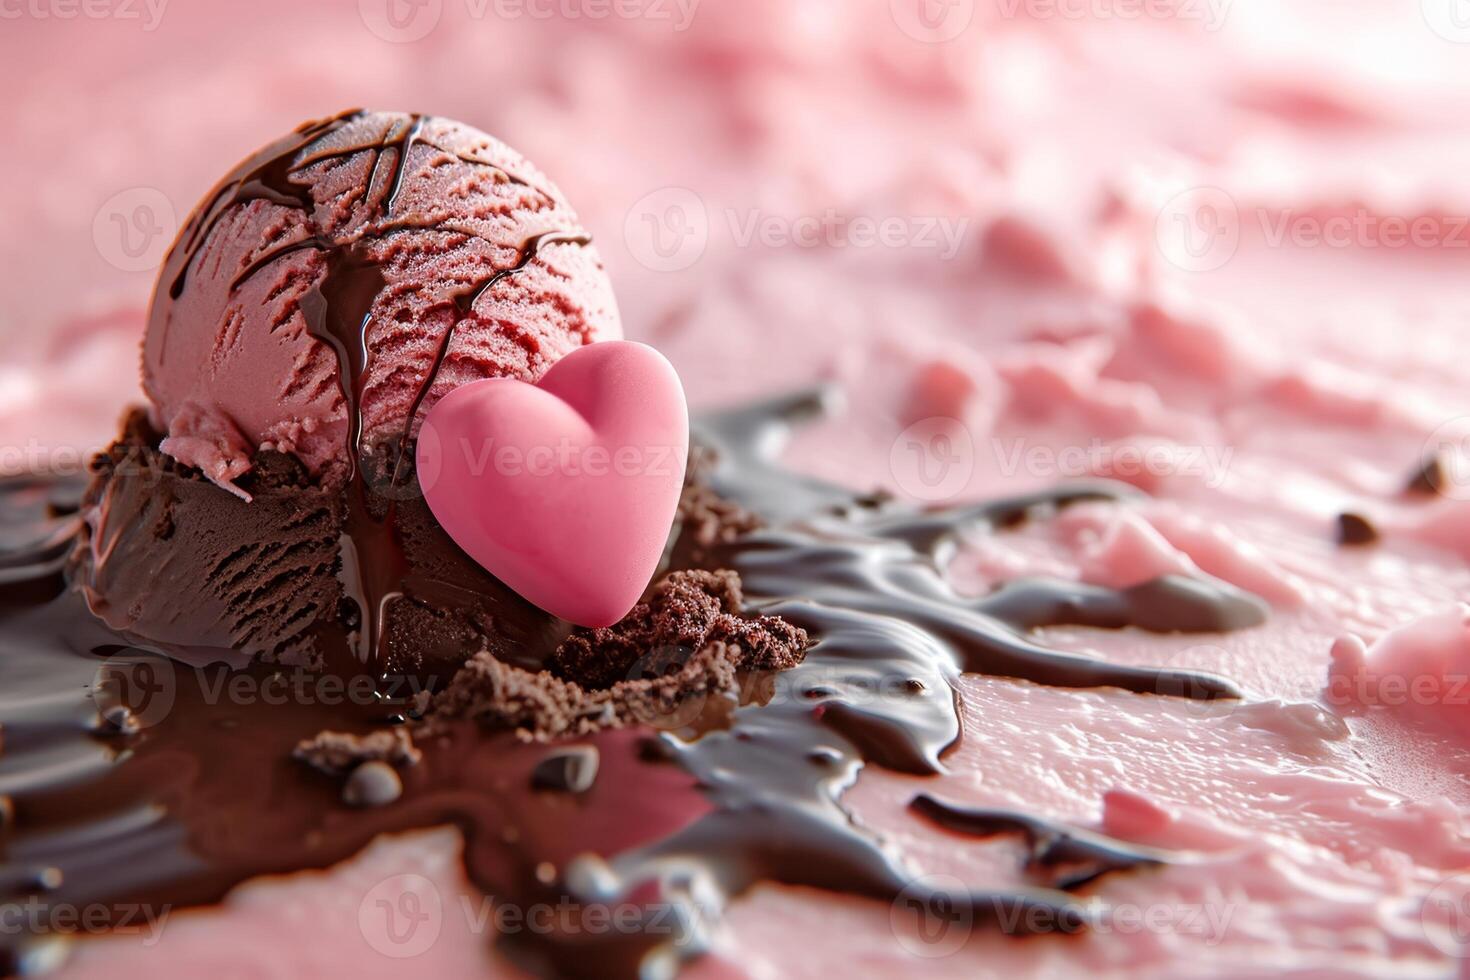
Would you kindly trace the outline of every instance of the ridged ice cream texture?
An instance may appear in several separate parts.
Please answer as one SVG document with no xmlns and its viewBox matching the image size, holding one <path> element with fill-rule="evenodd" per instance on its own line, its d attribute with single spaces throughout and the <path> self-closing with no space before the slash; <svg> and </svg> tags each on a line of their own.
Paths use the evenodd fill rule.
<svg viewBox="0 0 1470 980">
<path fill-rule="evenodd" d="M 527 160 L 495 138 L 451 120 L 398 113 L 355 112 L 304 127 L 243 161 L 203 199 L 181 231 L 157 281 L 143 353 L 143 380 L 165 452 L 230 489 L 260 448 L 292 453 L 316 476 L 330 480 L 351 466 L 353 423 L 361 453 L 414 436 L 424 415 L 444 393 L 468 382 L 500 376 L 534 381 L 563 355 L 584 344 L 622 336 L 612 288 L 596 250 L 560 191 Z M 359 351 L 336 349 L 319 324 L 324 308 L 345 303 L 329 293 L 334 261 L 370 271 L 360 324 Z"/>
</svg>

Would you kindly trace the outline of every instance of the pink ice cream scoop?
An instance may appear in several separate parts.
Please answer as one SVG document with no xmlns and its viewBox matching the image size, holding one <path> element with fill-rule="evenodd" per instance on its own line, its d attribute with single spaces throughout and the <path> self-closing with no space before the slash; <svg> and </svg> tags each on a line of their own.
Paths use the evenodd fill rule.
<svg viewBox="0 0 1470 980">
<path fill-rule="evenodd" d="M 165 262 L 154 296 L 144 348 L 144 383 L 167 454 L 231 490 L 261 448 L 293 454 L 316 476 L 333 483 L 376 447 L 411 438 L 423 413 L 448 391 L 466 382 L 498 376 L 534 381 L 560 357 L 581 345 L 622 335 L 613 295 L 599 257 L 561 193 L 532 165 L 500 141 L 454 121 L 408 114 L 354 111 L 304 126 L 240 163 L 196 208 Z"/>
<path fill-rule="evenodd" d="M 142 354 L 150 418 L 135 416 L 99 471 L 89 496 L 89 546 L 78 551 L 75 575 L 94 613 L 114 627 L 153 643 L 286 662 L 364 664 L 407 671 L 450 670 L 485 648 L 549 651 L 565 628 L 469 559 L 443 531 L 418 494 L 411 446 L 427 413 L 445 394 L 469 382 L 496 378 L 535 382 L 566 353 L 621 334 L 611 286 L 588 236 L 555 186 L 505 144 L 456 122 L 414 115 L 355 111 L 303 126 L 236 166 L 197 207 L 167 257 L 155 290 Z"/>
</svg>

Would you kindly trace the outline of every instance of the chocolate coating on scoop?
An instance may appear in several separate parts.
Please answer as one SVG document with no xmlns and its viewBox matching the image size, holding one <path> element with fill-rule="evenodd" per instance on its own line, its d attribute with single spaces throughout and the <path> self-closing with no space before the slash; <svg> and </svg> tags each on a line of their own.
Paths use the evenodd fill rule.
<svg viewBox="0 0 1470 980">
<path fill-rule="evenodd" d="M 87 516 L 70 574 L 95 615 L 135 642 L 167 649 L 196 663 L 220 660 L 360 671 L 357 647 L 365 629 L 361 583 L 375 583 L 384 593 L 369 606 L 378 611 L 377 673 L 387 694 L 407 675 L 444 682 L 474 653 L 489 647 L 506 660 L 534 666 L 552 653 L 571 628 L 526 602 L 465 555 L 443 531 L 419 495 L 407 492 L 395 500 L 367 493 L 359 496 L 319 486 L 292 457 L 271 451 L 257 452 L 253 469 L 240 482 L 253 496 L 248 504 L 158 450 L 159 435 L 139 411 L 130 416 L 122 437 L 101 459 L 82 506 Z M 353 542 L 371 541 L 394 552 L 392 564 L 374 574 L 343 562 L 365 552 Z M 365 462 L 365 472 L 377 473 L 396 464 L 381 452 Z M 400 485 L 416 488 L 411 471 Z"/>
</svg>

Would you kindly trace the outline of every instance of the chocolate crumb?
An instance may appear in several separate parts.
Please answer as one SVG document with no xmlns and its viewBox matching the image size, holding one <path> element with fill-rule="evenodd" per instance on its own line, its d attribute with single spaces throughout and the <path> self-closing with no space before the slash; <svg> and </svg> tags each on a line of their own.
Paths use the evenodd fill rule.
<svg viewBox="0 0 1470 980">
<path fill-rule="evenodd" d="M 399 765 L 416 765 L 423 755 L 413 743 L 410 733 L 404 728 L 393 728 L 362 735 L 341 732 L 325 731 L 298 743 L 292 754 L 293 758 L 329 775 L 339 775 L 371 762 Z"/>
<path fill-rule="evenodd" d="M 363 763 L 353 770 L 343 789 L 342 798 L 346 804 L 356 807 L 373 807 L 385 805 L 396 801 L 402 794 L 403 789 L 402 782 L 396 770 L 385 761 L 374 760 Z"/>
<path fill-rule="evenodd" d="M 605 688 L 629 678 L 648 677 L 651 654 L 678 648 L 694 651 L 720 642 L 740 649 L 740 668 L 774 670 L 792 667 L 801 659 L 792 652 L 806 647 L 808 641 L 805 632 L 776 617 L 742 615 L 743 599 L 739 577 L 733 570 L 677 572 L 660 581 L 647 601 L 639 605 L 621 622 L 611 627 L 576 633 L 561 644 L 547 665 L 552 674 L 590 688 Z"/>
<path fill-rule="evenodd" d="M 1425 458 L 1406 483 L 1404 489 L 1406 493 L 1417 495 L 1438 495 L 1446 481 L 1443 459 L 1436 453 Z"/>
<path fill-rule="evenodd" d="M 759 529 L 763 523 L 759 517 L 716 493 L 692 467 L 681 497 L 677 513 L 681 528 L 681 546 L 687 548 L 689 556 L 696 564 L 705 561 L 714 547 L 732 542 L 744 535 Z"/>
<path fill-rule="evenodd" d="M 1375 526 L 1364 517 L 1355 513 L 1345 512 L 1338 515 L 1337 522 L 1337 536 L 1340 544 L 1351 546 L 1359 546 L 1374 543 L 1381 537 Z"/>
<path fill-rule="evenodd" d="M 437 722 L 471 718 L 489 726 L 511 728 L 525 741 L 546 741 L 639 723 L 674 729 L 692 722 L 713 697 L 738 697 L 741 672 L 783 670 L 800 663 L 810 642 L 806 632 L 776 617 L 745 614 L 739 578 L 734 572 L 685 571 L 669 575 L 623 621 L 609 628 L 579 631 L 564 641 L 542 671 L 534 672 L 504 663 L 485 650 L 471 658 L 432 702 L 423 726 L 432 731 Z"/>
<path fill-rule="evenodd" d="M 0 795 L 0 831 L 15 825 L 15 808 L 13 800 L 9 795 Z"/>
<path fill-rule="evenodd" d="M 254 494 L 270 490 L 304 490 L 312 487 L 313 482 L 307 469 L 294 455 L 274 450 L 261 449 L 252 457 L 250 469 L 236 481 L 244 491 Z"/>
<path fill-rule="evenodd" d="M 554 752 L 538 763 L 533 772 L 531 781 L 534 788 L 539 789 L 581 794 L 591 788 L 597 776 L 599 765 L 599 754 L 595 746 L 576 746 Z"/>
</svg>

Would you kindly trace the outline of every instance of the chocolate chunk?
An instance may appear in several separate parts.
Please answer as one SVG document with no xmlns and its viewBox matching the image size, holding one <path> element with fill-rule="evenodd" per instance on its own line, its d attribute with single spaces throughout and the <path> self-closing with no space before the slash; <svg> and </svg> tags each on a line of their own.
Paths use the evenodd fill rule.
<svg viewBox="0 0 1470 980">
<path fill-rule="evenodd" d="M 620 624 L 604 629 L 578 631 L 562 643 L 541 673 L 506 664 L 487 650 L 471 658 L 432 703 L 424 725 L 431 730 L 437 721 L 471 717 L 488 726 L 511 728 L 524 740 L 545 741 L 638 723 L 673 729 L 693 721 L 712 697 L 738 694 L 740 672 L 782 670 L 800 663 L 810 642 L 806 632 L 776 617 L 745 615 L 739 578 L 734 572 L 685 571 L 669 575 Z"/>
<path fill-rule="evenodd" d="M 550 754 L 538 764 L 531 775 L 533 788 L 582 794 L 592 787 L 598 771 L 599 755 L 595 746 L 575 746 Z"/>
<path fill-rule="evenodd" d="M 739 576 L 732 571 L 681 571 L 665 578 L 655 588 L 649 599 L 635 608 L 622 622 L 607 628 L 576 633 L 560 646 L 547 666 L 552 673 L 586 687 L 605 688 L 634 676 L 651 652 L 661 649 L 683 647 L 695 650 L 722 642 L 743 651 L 739 668 L 783 670 L 796 664 L 808 641 L 805 632 L 775 617 L 742 615 L 743 598 Z"/>
<path fill-rule="evenodd" d="M 1375 526 L 1364 517 L 1355 513 L 1345 512 L 1339 514 L 1337 520 L 1337 535 L 1339 543 L 1350 546 L 1360 546 L 1376 542 L 1380 536 Z"/>
<path fill-rule="evenodd" d="M 402 794 L 403 788 L 401 780 L 396 770 L 386 762 L 376 760 L 363 763 L 353 770 L 343 789 L 342 800 L 349 805 L 356 807 L 370 807 L 381 806 L 396 801 Z"/>
<path fill-rule="evenodd" d="M 1406 493 L 1418 495 L 1438 495 L 1447 480 L 1442 459 L 1438 454 L 1426 457 L 1406 482 L 1404 489 Z"/>
<path fill-rule="evenodd" d="M 703 558 L 713 546 L 731 542 L 761 527 L 762 523 L 759 517 L 740 506 L 720 496 L 691 473 L 690 481 L 686 484 L 679 503 L 678 514 L 684 542 L 695 558 Z"/>
<path fill-rule="evenodd" d="M 0 795 L 0 832 L 15 825 L 15 808 L 13 799 L 9 796 L 4 795 Z"/>
</svg>

